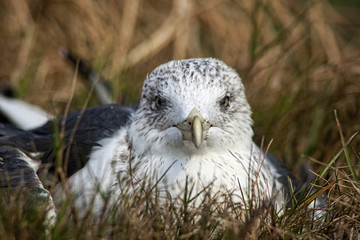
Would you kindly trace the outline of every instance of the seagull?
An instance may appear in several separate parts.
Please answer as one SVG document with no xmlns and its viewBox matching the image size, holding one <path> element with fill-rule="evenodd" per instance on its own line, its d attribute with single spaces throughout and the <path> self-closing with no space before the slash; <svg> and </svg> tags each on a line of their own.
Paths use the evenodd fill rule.
<svg viewBox="0 0 360 240">
<path fill-rule="evenodd" d="M 25 182 L 36 180 L 45 171 L 47 175 L 54 175 L 56 171 L 55 163 L 59 157 L 58 152 L 61 152 L 62 167 L 67 178 L 66 183 L 58 184 L 52 196 L 46 189 L 47 182 L 42 179 L 43 189 L 50 199 L 56 201 L 63 198 L 65 192 L 69 190 L 77 196 L 75 204 L 80 210 L 93 203 L 94 212 L 100 212 L 104 205 L 104 193 L 120 194 L 126 184 L 131 185 L 130 194 L 146 186 L 150 188 L 154 187 L 165 196 L 181 200 L 187 187 L 191 186 L 193 197 L 205 192 L 215 195 L 231 193 L 232 200 L 247 205 L 251 200 L 259 203 L 267 201 L 272 203 L 278 210 L 284 207 L 292 194 L 292 184 L 296 188 L 299 184 L 288 169 L 275 157 L 258 147 L 253 141 L 251 109 L 245 95 L 244 85 L 236 71 L 221 61 L 213 58 L 196 58 L 183 60 L 174 60 L 159 66 L 147 76 L 142 89 L 141 99 L 138 105 L 126 106 L 115 104 L 107 104 L 73 112 L 58 118 L 53 119 L 40 127 L 29 130 L 21 130 L 5 124 L 0 125 L 0 145 L 5 150 L 0 152 L 0 182 L 3 186 L 7 185 L 16 186 L 20 185 L 20 180 L 13 179 L 9 184 L 4 176 L 14 174 L 8 169 L 13 169 L 16 160 L 16 168 L 30 170 L 37 173 L 25 178 Z M 37 181 L 36 187 L 41 187 L 41 183 Z"/>
</svg>

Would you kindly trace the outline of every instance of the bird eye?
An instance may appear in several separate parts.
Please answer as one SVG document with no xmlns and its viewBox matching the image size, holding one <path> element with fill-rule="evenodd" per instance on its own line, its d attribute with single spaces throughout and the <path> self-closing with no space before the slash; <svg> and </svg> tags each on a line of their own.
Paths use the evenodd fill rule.
<svg viewBox="0 0 360 240">
<path fill-rule="evenodd" d="M 163 106 L 164 104 L 164 100 L 158 96 L 155 96 L 153 103 L 153 109 L 156 110 Z"/>
<path fill-rule="evenodd" d="M 161 101 L 159 97 L 157 95 L 155 98 L 155 103 L 156 107 L 160 107 L 161 103 Z"/>
<path fill-rule="evenodd" d="M 226 108 L 230 107 L 229 106 L 229 102 L 230 98 L 229 96 L 225 96 L 221 101 L 220 103 L 221 105 L 222 106 Z"/>
</svg>

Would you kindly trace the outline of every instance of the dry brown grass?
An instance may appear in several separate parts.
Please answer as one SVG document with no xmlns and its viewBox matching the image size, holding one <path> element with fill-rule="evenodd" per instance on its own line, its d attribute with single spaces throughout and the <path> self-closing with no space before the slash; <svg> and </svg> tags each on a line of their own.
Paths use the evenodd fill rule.
<svg viewBox="0 0 360 240">
<path fill-rule="evenodd" d="M 173 59 L 197 57 L 212 57 L 219 58 L 238 71 L 246 86 L 248 98 L 254 112 L 256 140 L 259 144 L 263 135 L 267 143 L 274 139 L 270 150 L 282 159 L 297 175 L 303 161 L 311 161 L 318 173 L 327 160 L 331 159 L 343 146 L 333 112 L 337 110 L 345 141 L 360 128 L 360 57 L 359 4 L 355 1 L 331 1 L 315 0 L 305 1 L 265 0 L 243 1 L 219 0 L 197 1 L 185 0 L 161 1 L 143 1 L 137 0 L 107 1 L 5 0 L 0 2 L 0 85 L 9 84 L 15 88 L 20 98 L 43 107 L 51 112 L 62 113 L 71 98 L 71 89 L 74 72 L 73 67 L 59 57 L 58 50 L 64 46 L 72 50 L 93 65 L 111 82 L 117 102 L 133 102 L 139 99 L 142 83 L 147 73 L 160 64 Z M 343 153 L 326 174 L 320 184 L 335 183 L 329 192 L 330 206 L 334 213 L 322 227 L 306 231 L 308 222 L 302 218 L 289 217 L 261 225 L 258 237 L 293 238 L 304 237 L 329 238 L 334 231 L 339 238 L 355 238 L 359 234 L 360 204 L 358 199 L 360 186 L 351 173 L 346 157 Z M 130 235 L 138 231 L 151 232 L 155 238 L 170 236 L 177 238 L 195 236 L 200 238 L 210 236 L 213 227 L 205 228 L 205 234 L 190 228 L 185 235 L 180 231 L 166 235 L 170 230 L 156 225 L 168 218 L 164 215 L 158 219 L 149 219 L 140 227 L 135 217 L 129 213 L 124 219 L 119 228 L 131 236 L 143 237 L 145 235 Z M 228 227 L 220 238 L 235 237 L 242 234 L 243 224 L 233 219 L 209 217 L 209 225 L 222 223 Z M 357 135 L 347 149 L 355 172 L 359 176 L 360 140 Z M 81 108 L 90 87 L 78 80 L 71 108 Z M 75 229 L 65 224 L 72 237 L 78 236 Z M 87 233 L 92 238 L 99 238 L 99 234 Z M 98 104 L 96 99 L 91 99 L 90 105 Z M 154 232 L 148 229 L 159 229 Z"/>
</svg>

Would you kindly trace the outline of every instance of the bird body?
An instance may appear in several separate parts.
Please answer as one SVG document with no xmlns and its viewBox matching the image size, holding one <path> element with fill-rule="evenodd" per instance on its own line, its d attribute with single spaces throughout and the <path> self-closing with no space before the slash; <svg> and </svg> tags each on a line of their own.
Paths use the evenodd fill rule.
<svg viewBox="0 0 360 240">
<path fill-rule="evenodd" d="M 136 191 L 145 185 L 151 188 L 155 186 L 157 190 L 174 199 L 182 199 L 187 186 L 192 186 L 193 197 L 205 190 L 213 195 L 230 193 L 235 201 L 245 205 L 252 201 L 260 202 L 270 201 L 279 209 L 285 205 L 290 193 L 288 179 L 296 183 L 288 170 L 275 158 L 266 154 L 252 140 L 253 135 L 251 115 L 251 110 L 246 98 L 244 87 L 238 74 L 224 63 L 216 59 L 206 58 L 171 61 L 156 68 L 145 80 L 139 105 L 136 109 L 117 105 L 104 105 L 68 115 L 66 119 L 65 130 L 68 137 L 65 141 L 64 153 L 68 148 L 70 152 L 66 170 L 69 178 L 65 186 L 79 196 L 77 204 L 80 209 L 91 202 L 95 196 L 95 212 L 100 211 L 104 203 L 103 193 L 111 192 L 119 194 L 125 185 L 130 183 L 132 187 L 130 191 Z M 18 146 L 22 151 L 33 152 L 30 147 L 34 145 L 43 163 L 50 163 L 55 161 L 54 151 L 51 144 L 52 133 L 49 129 L 51 125 L 47 124 L 41 128 L 2 137 L 0 143 Z M 54 200 L 61 199 L 62 186 L 54 196 Z"/>
</svg>

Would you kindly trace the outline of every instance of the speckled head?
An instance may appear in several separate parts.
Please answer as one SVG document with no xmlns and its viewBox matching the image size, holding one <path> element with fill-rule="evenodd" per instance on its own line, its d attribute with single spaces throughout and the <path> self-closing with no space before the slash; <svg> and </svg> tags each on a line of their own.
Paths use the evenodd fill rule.
<svg viewBox="0 0 360 240">
<path fill-rule="evenodd" d="M 204 138 L 207 143 L 204 147 L 224 144 L 234 145 L 239 139 L 246 145 L 250 144 L 253 133 L 251 127 L 252 121 L 250 116 L 251 112 L 250 107 L 246 99 L 244 91 L 244 87 L 238 74 L 231 68 L 221 61 L 213 58 L 198 58 L 192 59 L 171 61 L 156 68 L 146 79 L 142 91 L 142 95 L 138 111 L 135 115 L 133 125 L 135 124 L 142 127 L 133 128 L 133 134 L 138 142 L 140 137 L 151 145 L 151 141 L 167 138 L 168 144 L 177 143 L 174 145 L 179 146 L 179 136 L 177 126 L 187 120 L 190 112 L 195 109 L 201 114 L 201 120 L 209 124 L 210 128 L 207 134 Z M 150 136 L 157 136 L 156 140 L 150 137 Z M 169 137 L 171 134 L 174 138 Z"/>
</svg>

